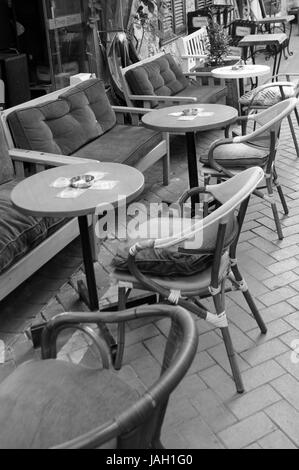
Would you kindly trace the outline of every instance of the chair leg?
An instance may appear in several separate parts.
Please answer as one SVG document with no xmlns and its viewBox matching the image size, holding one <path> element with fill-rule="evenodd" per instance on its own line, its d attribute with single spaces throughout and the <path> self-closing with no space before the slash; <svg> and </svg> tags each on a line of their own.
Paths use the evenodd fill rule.
<svg viewBox="0 0 299 470">
<path fill-rule="evenodd" d="M 242 292 L 245 299 L 261 331 L 261 333 L 265 335 L 267 332 L 267 328 L 262 317 L 261 316 L 259 311 L 249 290 L 247 284 L 239 270 L 238 266 L 235 264 L 232 268 L 232 272 L 234 277 L 236 281 L 239 286 L 239 288 Z"/>
<path fill-rule="evenodd" d="M 299 109 L 295 108 L 295 114 L 297 121 L 298 127 L 299 125 L 299 115 L 298 110 Z"/>
<path fill-rule="evenodd" d="M 266 177 L 266 182 L 268 193 L 274 218 L 275 223 L 278 236 L 281 241 L 284 238 L 283 235 L 280 221 L 279 217 L 276 203 L 274 199 L 274 197 L 271 179 L 273 175 L 269 175 L 267 176 Z"/>
<path fill-rule="evenodd" d="M 237 360 L 232 341 L 228 326 L 224 328 L 221 328 L 221 330 L 224 342 L 228 357 L 236 387 L 238 393 L 240 394 L 244 393 L 244 387 L 240 371 Z M 214 302 L 217 314 L 221 314 L 225 311 L 224 296 L 222 293 L 213 297 Z"/>
<path fill-rule="evenodd" d="M 273 180 L 278 192 L 280 199 L 285 215 L 289 215 L 289 211 L 287 203 L 281 186 L 278 181 L 278 177 L 275 167 L 274 169 L 274 180 Z"/>
<path fill-rule="evenodd" d="M 298 158 L 299 156 L 299 149 L 297 140 L 296 135 L 293 124 L 291 116 L 289 114 L 288 119 L 289 125 L 291 132 L 295 148 L 297 156 Z"/>
<path fill-rule="evenodd" d="M 125 323 L 123 322 L 118 324 L 117 337 L 117 348 L 115 356 L 113 365 L 116 370 L 120 370 L 120 369 L 122 365 L 125 345 Z M 126 306 L 126 288 L 122 287 L 118 289 L 118 307 L 119 311 L 125 310 Z"/>
</svg>

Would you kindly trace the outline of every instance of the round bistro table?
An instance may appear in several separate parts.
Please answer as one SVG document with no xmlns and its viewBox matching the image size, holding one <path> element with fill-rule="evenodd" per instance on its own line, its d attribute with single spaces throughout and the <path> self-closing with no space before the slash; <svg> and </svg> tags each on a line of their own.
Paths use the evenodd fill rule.
<svg viewBox="0 0 299 470">
<path fill-rule="evenodd" d="M 12 204 L 23 213 L 33 216 L 40 217 L 72 218 L 78 217 L 87 286 L 87 292 L 80 292 L 80 294 L 91 310 L 98 310 L 99 304 L 88 224 L 88 216 L 96 214 L 96 209 L 108 205 L 116 206 L 120 200 L 129 203 L 143 191 L 144 185 L 144 177 L 142 173 L 131 167 L 122 164 L 91 162 L 91 163 L 62 166 L 39 173 L 27 178 L 18 184 L 11 193 Z M 53 183 L 59 178 L 69 178 L 90 173 L 91 171 L 104 174 L 99 181 L 103 182 L 103 189 L 88 189 L 75 198 L 62 198 L 58 196 L 65 188 L 52 187 Z"/>
<path fill-rule="evenodd" d="M 252 64 L 248 64 L 237 70 L 234 70 L 232 66 L 225 66 L 217 68 L 211 71 L 211 73 L 215 78 L 226 79 L 239 79 L 239 96 L 243 96 L 244 92 L 244 78 L 250 78 L 264 76 L 269 74 L 270 76 L 271 72 L 270 67 L 265 65 Z"/>
<path fill-rule="evenodd" d="M 223 105 L 213 104 L 206 104 L 194 103 L 186 105 L 174 106 L 151 111 L 142 117 L 142 121 L 145 126 L 150 129 L 168 133 L 179 134 L 186 134 L 187 149 L 188 165 L 190 188 L 199 186 L 195 133 L 228 126 L 236 120 L 238 116 L 238 112 L 235 108 Z M 174 116 L 173 114 L 181 113 L 186 109 L 192 108 L 196 108 L 201 110 L 193 120 L 181 120 L 181 116 Z"/>
</svg>

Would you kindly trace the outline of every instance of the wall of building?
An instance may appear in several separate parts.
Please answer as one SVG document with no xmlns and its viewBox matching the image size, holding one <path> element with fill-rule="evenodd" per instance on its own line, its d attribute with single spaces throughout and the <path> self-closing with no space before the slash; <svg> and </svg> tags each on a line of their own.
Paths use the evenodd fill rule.
<svg viewBox="0 0 299 470">
<path fill-rule="evenodd" d="M 156 54 L 161 51 L 169 52 L 177 56 L 176 40 L 172 40 L 172 41 L 160 47 L 160 39 L 158 34 L 153 35 L 150 31 L 145 31 L 142 39 L 142 45 L 141 42 L 141 33 L 136 24 L 135 29 L 136 35 L 140 41 L 138 44 L 138 54 L 142 59 Z M 195 0 L 186 0 L 186 6 L 187 12 L 195 10 Z M 132 11 L 131 17 L 135 13 L 140 5 L 139 0 L 133 0 Z M 154 13 L 157 15 L 157 12 Z"/>
</svg>

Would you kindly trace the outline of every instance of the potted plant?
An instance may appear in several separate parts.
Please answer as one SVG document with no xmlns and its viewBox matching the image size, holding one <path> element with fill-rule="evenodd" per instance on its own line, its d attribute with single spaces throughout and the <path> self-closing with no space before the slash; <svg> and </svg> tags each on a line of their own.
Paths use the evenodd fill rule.
<svg viewBox="0 0 299 470">
<path fill-rule="evenodd" d="M 207 47 L 208 53 L 207 66 L 221 66 L 224 62 L 224 58 L 229 52 L 230 39 L 227 33 L 222 26 L 217 23 L 214 19 L 210 19 L 207 28 L 208 39 L 208 43 Z"/>
</svg>

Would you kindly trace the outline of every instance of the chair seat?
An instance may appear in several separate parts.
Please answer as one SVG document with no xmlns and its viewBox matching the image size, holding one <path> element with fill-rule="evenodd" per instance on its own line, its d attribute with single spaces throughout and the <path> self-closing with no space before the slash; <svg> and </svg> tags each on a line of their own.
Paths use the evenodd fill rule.
<svg viewBox="0 0 299 470">
<path fill-rule="evenodd" d="M 107 370 L 96 370 L 57 360 L 48 360 L 26 363 L 20 366 L 7 378 L 0 385 L 0 449 L 44 449 L 59 445 L 81 435 L 110 421 L 121 412 L 127 410 L 129 406 L 133 405 L 139 397 L 136 391 L 132 390 L 126 383 L 118 378 L 114 372 Z M 110 448 L 114 448 L 116 443 L 110 440 Z"/>
<path fill-rule="evenodd" d="M 215 149 L 213 156 L 214 156 L 214 160 L 218 161 L 221 165 L 227 168 L 234 168 L 239 167 L 244 168 L 249 168 L 253 166 L 259 166 L 263 168 L 266 164 L 268 159 L 269 154 L 269 150 L 264 149 L 256 146 L 239 143 L 240 144 L 235 143 L 233 144 L 229 144 L 221 145 Z M 201 156 L 200 161 L 205 165 L 209 165 L 208 156 Z"/>
<path fill-rule="evenodd" d="M 267 107 L 273 106 L 282 100 L 281 92 L 279 87 L 271 87 L 260 91 L 255 98 L 251 104 L 253 96 L 257 89 L 250 90 L 241 97 L 240 97 L 239 101 L 242 106 L 247 106 L 252 105 L 250 106 Z M 287 86 L 283 87 L 283 91 L 286 99 L 295 96 L 295 89 L 296 87 L 294 83 L 292 87 Z"/>
<path fill-rule="evenodd" d="M 206 269 L 206 270 L 191 276 L 163 277 L 151 276 L 150 279 L 154 282 L 167 289 L 181 291 L 183 295 L 190 296 L 201 296 L 209 293 L 209 288 L 211 281 L 211 267 Z M 113 277 L 119 282 L 131 284 L 137 289 L 144 289 L 144 285 L 139 283 L 139 281 L 127 271 L 114 270 Z M 226 252 L 222 257 L 220 270 L 219 273 L 219 281 L 222 281 L 226 275 L 230 264 L 228 255 Z"/>
</svg>

